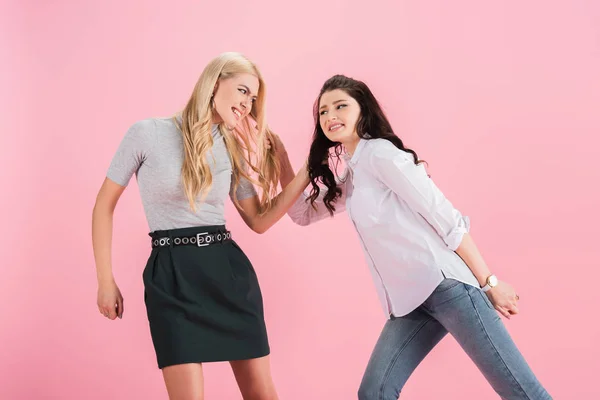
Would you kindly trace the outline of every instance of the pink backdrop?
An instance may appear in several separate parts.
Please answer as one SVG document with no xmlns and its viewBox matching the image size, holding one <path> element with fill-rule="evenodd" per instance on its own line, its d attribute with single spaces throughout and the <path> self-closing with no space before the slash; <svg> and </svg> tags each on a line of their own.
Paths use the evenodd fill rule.
<svg viewBox="0 0 600 400">
<path fill-rule="evenodd" d="M 121 1 L 4 1 L 0 7 L 0 75 L 2 212 L 0 302 L 0 399 L 166 399 L 166 391 L 153 354 L 145 313 L 141 275 L 149 249 L 147 227 L 135 181 L 126 192 L 116 212 L 114 270 L 127 304 L 124 319 L 113 323 L 100 316 L 95 306 L 96 284 L 90 237 L 90 217 L 96 193 L 112 156 L 127 127 L 141 118 L 169 115 L 183 106 L 207 60 L 226 50 L 242 51 L 259 64 L 269 86 L 268 111 L 271 126 L 281 135 L 297 168 L 306 156 L 312 128 L 311 106 L 322 82 L 338 71 L 365 80 L 382 102 L 397 132 L 429 162 L 431 175 L 457 207 L 472 218 L 473 234 L 494 272 L 519 289 L 521 314 L 506 324 L 539 378 L 557 399 L 591 399 L 600 396 L 596 375 L 598 369 L 600 249 L 598 242 L 600 99 L 600 4 L 591 0 L 507 2 L 447 1 L 376 3 L 304 0 L 301 5 L 278 1 L 241 2 Z M 384 320 L 355 232 L 345 215 L 307 228 L 296 227 L 287 217 L 263 236 L 252 234 L 229 204 L 229 225 L 254 263 L 263 288 L 275 381 L 282 399 L 354 399 L 364 367 Z M 446 338 L 407 382 L 403 399 L 495 399 L 494 393 L 452 338 Z M 207 399 L 240 399 L 229 365 L 212 364 L 205 367 Z"/>
</svg>

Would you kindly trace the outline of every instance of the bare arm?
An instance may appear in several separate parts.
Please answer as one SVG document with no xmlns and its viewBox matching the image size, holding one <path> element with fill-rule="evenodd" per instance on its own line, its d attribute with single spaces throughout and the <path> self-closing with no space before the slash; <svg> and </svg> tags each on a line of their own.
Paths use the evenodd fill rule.
<svg viewBox="0 0 600 400">
<path fill-rule="evenodd" d="M 123 310 L 123 300 L 114 278 L 112 269 L 111 254 L 113 222 L 114 211 L 117 203 L 125 188 L 106 178 L 99 191 L 93 211 L 92 216 L 92 240 L 98 283 L 98 307 L 101 313 L 111 319 L 122 318 Z"/>
<path fill-rule="evenodd" d="M 254 231 L 261 234 L 265 232 L 287 213 L 288 210 L 298 199 L 308 185 L 309 181 L 306 166 L 303 166 L 296 176 L 291 181 L 273 200 L 273 207 L 265 213 L 261 213 L 258 195 L 239 201 L 241 207 L 237 207 L 238 211 L 248 226 Z"/>
<path fill-rule="evenodd" d="M 479 283 L 482 287 L 486 285 L 486 280 L 491 274 L 490 270 L 486 264 L 475 243 L 472 237 L 469 233 L 464 233 L 459 246 L 455 251 L 464 261 L 473 273 Z"/>
<path fill-rule="evenodd" d="M 486 264 L 473 239 L 469 233 L 464 233 L 459 246 L 455 251 L 463 260 L 472 272 L 482 287 L 486 285 L 487 278 L 491 275 L 491 271 Z M 507 282 L 499 281 L 497 286 L 486 292 L 486 293 L 497 310 L 504 316 L 509 319 L 511 315 L 519 312 L 517 305 L 516 294 L 514 289 Z"/>
<path fill-rule="evenodd" d="M 280 180 L 281 188 L 283 189 L 288 186 L 295 177 L 295 173 L 288 156 L 284 148 L 283 150 L 278 152 L 278 157 L 280 161 L 281 165 L 281 171 Z"/>
<path fill-rule="evenodd" d="M 287 213 L 295 224 L 306 226 L 318 221 L 323 220 L 331 215 L 323 203 L 323 198 L 326 193 L 323 189 L 313 206 L 307 202 L 307 195 L 303 192 L 288 210 Z M 283 144 L 275 134 L 275 144 L 274 148 L 276 152 L 281 165 L 281 169 L 280 182 L 282 189 L 288 186 L 294 178 L 295 174 L 286 151 Z M 336 207 L 335 214 L 339 213 L 345 210 L 345 198 L 346 188 L 344 184 L 340 183 L 342 190 L 342 195 L 336 203 Z"/>
</svg>

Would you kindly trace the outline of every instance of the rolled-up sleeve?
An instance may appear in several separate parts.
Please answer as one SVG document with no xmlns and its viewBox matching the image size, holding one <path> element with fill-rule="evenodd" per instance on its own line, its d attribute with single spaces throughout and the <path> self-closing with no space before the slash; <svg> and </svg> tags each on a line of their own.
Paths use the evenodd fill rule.
<svg viewBox="0 0 600 400">
<path fill-rule="evenodd" d="M 323 200 L 328 190 L 321 190 L 313 206 L 308 199 L 309 195 L 307 193 L 303 193 L 287 212 L 287 213 L 294 223 L 302 226 L 306 226 L 324 219 L 330 216 L 329 210 L 326 207 Z M 346 186 L 345 182 L 340 182 L 338 185 L 342 191 L 341 197 L 337 198 L 334 204 L 335 209 L 334 214 L 337 214 L 345 210 L 346 194 Z"/>
<path fill-rule="evenodd" d="M 443 194 L 427 174 L 423 165 L 415 165 L 412 154 L 402 151 L 390 142 L 384 139 L 378 139 L 370 153 L 370 167 L 377 178 L 397 195 L 406 202 L 409 207 L 420 215 L 430 224 L 451 250 L 456 250 L 459 246 L 465 233 L 470 230 L 470 222 L 468 217 L 462 215 Z"/>
</svg>

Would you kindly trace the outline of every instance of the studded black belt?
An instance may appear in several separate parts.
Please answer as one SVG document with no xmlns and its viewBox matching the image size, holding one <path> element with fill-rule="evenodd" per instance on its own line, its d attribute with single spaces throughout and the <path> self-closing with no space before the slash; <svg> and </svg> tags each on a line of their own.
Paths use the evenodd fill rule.
<svg viewBox="0 0 600 400">
<path fill-rule="evenodd" d="M 220 232 L 208 233 L 209 232 L 200 233 L 190 236 L 166 237 L 152 239 L 152 248 L 171 246 L 171 242 L 173 246 L 190 245 L 201 247 L 224 242 L 232 240 L 231 231 Z"/>
</svg>

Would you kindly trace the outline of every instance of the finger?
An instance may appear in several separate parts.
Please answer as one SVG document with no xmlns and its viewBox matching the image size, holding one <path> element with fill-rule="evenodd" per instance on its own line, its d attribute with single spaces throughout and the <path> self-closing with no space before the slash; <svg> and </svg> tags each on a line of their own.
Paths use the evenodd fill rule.
<svg viewBox="0 0 600 400">
<path fill-rule="evenodd" d="M 124 301 L 122 297 L 120 295 L 117 300 L 117 315 L 121 320 L 123 315 L 124 309 Z"/>
<path fill-rule="evenodd" d="M 503 315 L 505 318 L 510 319 L 510 315 L 507 310 L 500 306 L 495 306 L 495 307 L 499 313 Z"/>
<path fill-rule="evenodd" d="M 114 320 L 117 316 L 117 308 L 116 303 L 109 312 L 108 314 L 108 318 L 111 320 Z"/>
</svg>

